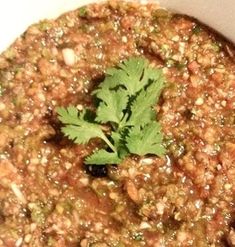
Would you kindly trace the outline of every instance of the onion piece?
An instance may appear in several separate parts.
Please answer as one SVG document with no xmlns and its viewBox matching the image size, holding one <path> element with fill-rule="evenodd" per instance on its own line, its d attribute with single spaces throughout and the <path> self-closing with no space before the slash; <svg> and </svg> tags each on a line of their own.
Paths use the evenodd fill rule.
<svg viewBox="0 0 235 247">
<path fill-rule="evenodd" d="M 62 50 L 62 53 L 65 64 L 69 66 L 73 66 L 76 62 L 76 56 L 74 50 L 69 48 L 66 48 Z"/>
<path fill-rule="evenodd" d="M 12 183 L 11 186 L 11 188 L 13 192 L 17 198 L 21 203 L 26 204 L 27 202 L 23 194 L 19 188 L 15 183 Z"/>
</svg>

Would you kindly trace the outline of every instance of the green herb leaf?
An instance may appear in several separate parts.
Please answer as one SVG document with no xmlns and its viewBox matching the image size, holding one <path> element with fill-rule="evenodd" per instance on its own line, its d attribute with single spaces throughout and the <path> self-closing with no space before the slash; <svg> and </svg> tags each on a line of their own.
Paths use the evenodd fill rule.
<svg viewBox="0 0 235 247">
<path fill-rule="evenodd" d="M 130 58 L 118 66 L 118 68 L 109 69 L 105 79 L 93 93 L 99 101 L 97 109 L 93 114 L 96 115 L 89 118 L 87 110 L 80 112 L 73 106 L 66 108 L 58 108 L 57 111 L 59 120 L 63 123 L 62 132 L 71 140 L 79 144 L 84 144 L 95 138 L 99 138 L 103 140 L 112 151 L 109 152 L 104 149 L 100 149 L 86 158 L 85 163 L 94 165 L 113 164 L 119 164 L 128 154 L 135 154 L 139 155 L 154 154 L 161 156 L 165 153 L 165 148 L 162 146 L 163 136 L 161 132 L 160 124 L 156 122 L 156 113 L 153 108 L 157 102 L 165 84 L 165 80 L 161 70 L 157 69 L 151 67 L 146 59 L 136 58 Z M 109 128 L 103 128 L 102 124 L 109 125 Z"/>
<path fill-rule="evenodd" d="M 126 145 L 130 152 L 131 153 L 136 154 L 141 156 L 147 154 L 156 154 L 154 155 L 162 156 L 165 152 L 165 148 L 162 146 L 163 136 L 161 132 L 161 128 L 159 123 L 155 122 L 152 122 L 147 125 L 145 125 L 142 129 L 140 126 L 136 126 L 131 129 L 127 138 L 126 139 L 127 144 Z"/>
<path fill-rule="evenodd" d="M 140 93 L 133 102 L 131 106 L 131 115 L 129 119 L 125 125 L 134 126 L 138 125 L 142 126 L 150 122 L 155 120 L 155 113 L 152 108 L 152 107 L 158 100 L 161 92 L 164 86 L 165 82 L 161 74 L 158 79 L 158 80 L 154 81 L 146 90 L 142 90 Z"/>
<path fill-rule="evenodd" d="M 201 33 L 202 30 L 200 26 L 198 25 L 195 26 L 195 28 L 194 26 L 192 30 L 193 34 L 197 35 Z"/>
<path fill-rule="evenodd" d="M 220 50 L 220 44 L 218 42 L 214 42 L 211 44 L 212 50 L 214 50 L 217 54 Z"/>
<path fill-rule="evenodd" d="M 121 159 L 119 158 L 117 153 L 113 152 L 107 152 L 106 150 L 102 149 L 99 150 L 91 155 L 87 158 L 86 157 L 85 163 L 88 164 L 95 165 L 112 164 L 119 164 L 121 161 Z"/>
<path fill-rule="evenodd" d="M 59 113 L 59 118 L 62 123 L 66 125 L 65 127 L 62 127 L 62 132 L 71 140 L 78 144 L 84 144 L 88 142 L 92 139 L 95 138 L 99 138 L 106 142 L 106 143 L 112 150 L 116 151 L 115 147 L 112 145 L 103 132 L 100 125 L 93 123 L 88 122 L 84 119 L 85 113 L 85 111 L 78 115 L 78 110 L 74 107 L 68 107 L 67 109 L 63 108 L 58 108 L 57 111 L 58 115 Z"/>
<path fill-rule="evenodd" d="M 149 66 L 149 62 L 145 59 L 140 58 L 136 57 L 137 58 L 129 58 L 131 59 L 125 61 L 117 68 L 109 69 L 107 72 L 108 75 L 104 82 L 100 84 L 98 91 L 106 88 L 107 89 L 113 89 L 119 86 L 124 86 L 128 92 L 129 97 L 130 96 L 134 95 L 138 92 L 145 86 L 149 83 L 149 80 L 155 80 L 159 77 L 158 70 L 150 68 Z"/>
<path fill-rule="evenodd" d="M 69 124 L 78 125 L 79 123 L 78 113 L 79 113 L 77 108 L 73 106 L 69 106 L 68 108 L 62 108 L 64 107 L 58 108 L 57 109 L 58 117 L 60 121 L 64 124 Z"/>
<path fill-rule="evenodd" d="M 97 110 L 97 114 L 96 121 L 102 123 L 113 122 L 119 124 L 121 121 L 124 115 L 123 110 L 125 110 L 128 102 L 128 97 L 126 91 L 127 90 L 121 89 L 117 91 L 111 91 L 107 89 L 102 89 L 104 90 L 99 91 L 96 96 L 102 101 L 99 105 L 98 109 Z"/>
<path fill-rule="evenodd" d="M 84 7 L 79 8 L 78 12 L 79 10 L 79 16 L 81 17 L 85 17 L 87 14 L 87 10 L 86 6 L 82 6 Z"/>
</svg>

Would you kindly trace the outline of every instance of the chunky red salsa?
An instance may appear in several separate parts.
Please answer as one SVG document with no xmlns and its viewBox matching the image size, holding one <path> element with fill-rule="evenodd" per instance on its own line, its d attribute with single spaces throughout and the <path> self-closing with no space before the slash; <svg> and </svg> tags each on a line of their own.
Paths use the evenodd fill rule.
<svg viewBox="0 0 235 247">
<path fill-rule="evenodd" d="M 235 246 L 235 72 L 234 51 L 232 46 L 195 20 L 171 13 L 154 4 L 142 5 L 132 2 L 111 1 L 103 4 L 95 4 L 69 12 L 54 20 L 45 20 L 33 25 L 4 52 L 0 56 L 0 246 L 13 247 L 42 247 L 46 246 L 67 247 L 129 247 L 138 246 L 161 247 L 218 247 Z M 165 137 L 164 142 L 168 153 L 162 158 L 151 156 L 129 156 L 120 165 L 98 166 L 84 166 L 84 158 L 100 145 L 99 141 L 93 140 L 86 145 L 76 145 L 61 134 L 61 124 L 57 116 L 56 109 L 59 105 L 65 107 L 72 105 L 79 109 L 95 107 L 90 93 L 103 79 L 105 71 L 131 57 L 143 57 L 149 60 L 151 66 L 162 69 L 168 82 L 155 109 Z"/>
</svg>

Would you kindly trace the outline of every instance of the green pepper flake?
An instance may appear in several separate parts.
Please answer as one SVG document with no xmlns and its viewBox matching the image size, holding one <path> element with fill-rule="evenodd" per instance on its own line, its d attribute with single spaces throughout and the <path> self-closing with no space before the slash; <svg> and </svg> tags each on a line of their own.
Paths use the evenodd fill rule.
<svg viewBox="0 0 235 247">
<path fill-rule="evenodd" d="M 221 150 L 220 144 L 219 143 L 215 143 L 214 145 L 214 149 L 216 152 L 220 152 Z"/>
<path fill-rule="evenodd" d="M 164 53 L 167 53 L 168 52 L 170 48 L 169 49 L 169 45 L 165 44 L 164 43 L 161 47 L 161 51 Z"/>
<path fill-rule="evenodd" d="M 137 241 L 143 241 L 144 239 L 143 233 L 139 232 L 135 232 L 134 234 L 133 232 L 132 238 Z"/>
<path fill-rule="evenodd" d="M 78 12 L 79 10 L 79 16 L 81 17 L 85 17 L 87 14 L 87 9 L 84 5 L 84 7 L 79 8 Z"/>
<path fill-rule="evenodd" d="M 17 104 L 17 98 L 15 97 L 13 97 L 12 100 L 13 105 L 16 106 Z"/>
<path fill-rule="evenodd" d="M 186 63 L 182 62 L 176 62 L 175 65 L 178 70 L 182 70 L 186 67 Z"/>
<path fill-rule="evenodd" d="M 154 29 L 150 32 L 154 34 L 159 34 L 160 33 L 160 29 L 158 27 L 154 27 Z"/>
<path fill-rule="evenodd" d="M 118 247 L 125 247 L 124 243 L 120 242 L 117 242 L 119 243 L 115 246 Z"/>
<path fill-rule="evenodd" d="M 215 52 L 219 52 L 220 50 L 220 44 L 216 42 L 212 43 L 212 48 Z"/>
<path fill-rule="evenodd" d="M 87 33 L 89 32 L 89 26 L 86 24 L 81 24 L 80 28 L 82 32 Z"/>
<path fill-rule="evenodd" d="M 167 18 L 171 15 L 170 14 L 167 10 L 160 8 L 158 9 L 155 11 L 154 10 L 153 16 L 156 18 Z"/>
<path fill-rule="evenodd" d="M 48 239 L 48 243 L 47 241 L 48 246 L 54 246 L 56 244 L 56 240 L 50 236 Z"/>
<path fill-rule="evenodd" d="M 193 34 L 197 35 L 201 33 L 202 30 L 200 26 L 197 25 L 193 27 L 195 28 L 192 29 Z"/>
<path fill-rule="evenodd" d="M 51 24 L 48 20 L 43 20 L 45 21 L 41 21 L 38 25 L 40 31 L 45 31 L 49 30 L 52 26 L 52 22 Z"/>
<path fill-rule="evenodd" d="M 16 53 L 13 47 L 11 47 L 7 49 L 4 53 L 5 57 L 10 60 L 14 59 L 14 58 L 16 55 Z"/>
<path fill-rule="evenodd" d="M 175 66 L 175 61 L 173 59 L 169 59 L 165 61 L 167 62 L 165 63 L 168 68 L 170 68 L 174 66 Z"/>
</svg>

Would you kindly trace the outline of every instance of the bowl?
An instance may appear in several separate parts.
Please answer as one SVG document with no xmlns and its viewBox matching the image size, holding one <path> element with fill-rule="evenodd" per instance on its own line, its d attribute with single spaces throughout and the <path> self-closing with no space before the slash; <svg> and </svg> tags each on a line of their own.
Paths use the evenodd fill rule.
<svg viewBox="0 0 235 247">
<path fill-rule="evenodd" d="M 151 19 L 146 18 L 149 12 L 140 6 L 131 10 L 138 13 L 143 10 L 144 15 L 130 16 L 123 9 L 115 10 L 115 5 L 108 9 L 81 9 L 59 19 L 59 26 L 44 22 L 34 26 L 0 58 L 0 149 L 0 181 L 2 206 L 0 210 L 0 246 L 60 246 L 109 246 L 105 243 L 122 246 L 129 242 L 128 246 L 184 246 L 190 243 L 195 246 L 220 245 L 234 243 L 235 238 L 232 195 L 234 169 L 233 116 L 235 93 L 234 63 L 229 59 L 230 50 L 197 24 L 176 16 L 171 19 L 166 11 L 153 10 Z M 67 11 L 95 1 L 93 0 L 7 0 L 0 10 L 0 26 L 2 33 L 0 41 L 0 52 L 7 48 L 30 25 L 42 19 L 54 18 Z M 160 5 L 175 12 L 192 16 L 224 35 L 228 40 L 235 41 L 233 13 L 235 9 L 234 0 L 159 0 Z M 167 77 L 166 87 L 158 106 L 153 108 L 159 113 L 159 119 L 165 137 L 164 141 L 169 151 L 163 160 L 151 155 L 164 152 L 160 127 L 154 119 L 152 107 L 163 86 L 163 74 Z M 90 137 L 99 136 L 108 144 L 109 148 L 98 141 L 84 147 L 74 145 L 63 137 L 63 133 L 79 143 L 85 143 Z M 110 122 L 114 119 L 114 124 L 103 125 L 85 124 L 91 118 L 84 114 L 83 109 L 91 109 L 92 114 L 97 113 L 97 122 Z M 134 156 L 118 168 L 114 166 L 107 168 L 104 164 L 115 164 L 122 161 L 124 151 L 134 154 L 152 154 L 144 157 Z M 118 71 L 114 69 L 109 72 L 106 86 L 98 86 L 106 70 L 129 56 Z M 97 87 L 103 89 L 95 90 L 99 95 L 97 103 L 100 107 L 96 112 L 90 92 Z M 104 17 L 111 10 L 111 22 L 103 18 L 94 23 L 100 12 Z M 102 150 L 93 160 L 88 158 L 96 146 Z M 124 122 L 124 136 L 120 130 Z M 111 179 L 102 180 L 107 174 Z M 80 20 L 73 21 L 79 14 Z M 60 133 L 61 124 L 65 126 Z M 96 164 L 87 166 L 83 163 Z M 68 110 L 60 108 L 69 106 Z M 141 54 L 148 59 L 143 60 Z"/>
<path fill-rule="evenodd" d="M 7 48 L 15 39 L 18 36 L 26 30 L 29 25 L 46 18 L 54 18 L 65 12 L 93 2 L 101 2 L 101 0 L 49 0 L 40 0 L 42 1 L 34 0 L 9 0 L 1 2 L 0 15 L 0 28 L 2 35 L 0 41 L 0 52 Z M 174 0 L 162 0 L 156 1 L 152 0 L 151 2 L 159 2 L 161 6 L 166 7 L 175 12 L 186 14 L 194 17 L 211 27 L 223 35 L 232 42 L 235 42 L 235 20 L 233 14 L 235 11 L 235 7 L 234 0 L 228 0 L 224 1 L 220 0 L 180 0 L 182 1 Z M 149 2 L 145 0 L 144 2 Z"/>
</svg>

